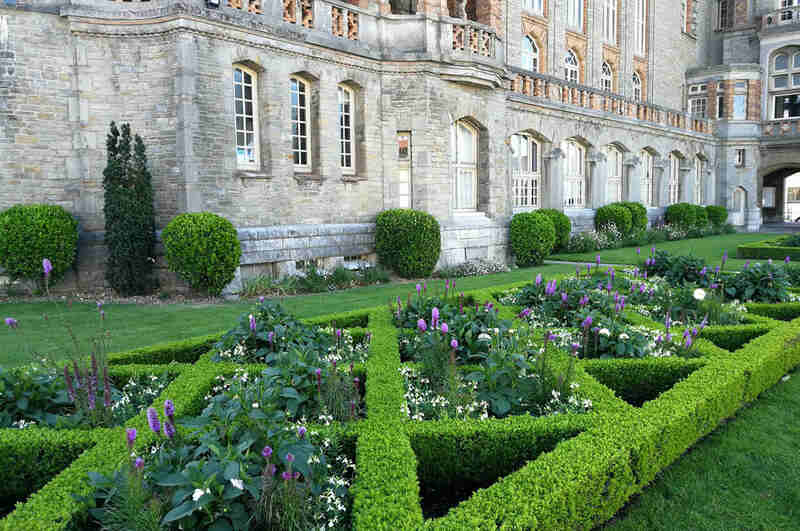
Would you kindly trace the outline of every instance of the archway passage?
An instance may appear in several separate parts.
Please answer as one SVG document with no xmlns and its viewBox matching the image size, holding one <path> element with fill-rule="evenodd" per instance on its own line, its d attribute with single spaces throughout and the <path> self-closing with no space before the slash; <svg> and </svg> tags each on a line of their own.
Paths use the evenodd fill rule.
<svg viewBox="0 0 800 531">
<path fill-rule="evenodd" d="M 777 169 L 764 176 L 761 198 L 762 213 L 765 229 L 790 232 L 800 231 L 800 162 L 795 166 L 790 166 Z"/>
</svg>

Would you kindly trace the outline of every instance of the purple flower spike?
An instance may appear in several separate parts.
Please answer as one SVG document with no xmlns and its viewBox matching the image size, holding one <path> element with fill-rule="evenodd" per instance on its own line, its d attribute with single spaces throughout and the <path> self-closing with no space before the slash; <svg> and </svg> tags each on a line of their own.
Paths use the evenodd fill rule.
<svg viewBox="0 0 800 531">
<path fill-rule="evenodd" d="M 596 263 L 598 267 L 600 266 L 601 262 L 601 258 L 599 254 L 596 257 Z"/>
<path fill-rule="evenodd" d="M 438 321 L 440 317 L 440 313 L 438 308 L 436 307 L 435 306 L 432 310 L 432 322 L 434 322 L 434 323 Z"/>
<path fill-rule="evenodd" d="M 452 339 L 454 340 L 451 340 L 450 345 L 453 350 L 455 350 L 458 348 L 459 344 L 457 340 L 456 339 Z"/>
<path fill-rule="evenodd" d="M 253 332 L 257 331 L 256 330 L 256 320 L 253 314 L 249 314 L 249 322 L 250 330 Z"/>
<path fill-rule="evenodd" d="M 272 448 L 269 446 L 265 446 L 262 450 L 261 455 L 266 459 L 270 458 L 273 452 Z"/>
<path fill-rule="evenodd" d="M 420 283 L 416 284 L 416 289 L 418 296 L 421 293 L 422 289 L 422 287 Z"/>
<path fill-rule="evenodd" d="M 165 436 L 169 439 L 171 439 L 175 436 L 176 432 L 175 428 L 173 424 L 167 421 L 165 421 L 163 425 L 163 432 Z"/>
<path fill-rule="evenodd" d="M 295 457 L 293 454 L 289 453 L 287 453 L 286 457 L 286 461 L 289 463 L 291 463 L 295 461 Z"/>
<path fill-rule="evenodd" d="M 593 320 L 592 316 L 587 316 L 585 320 L 583 321 L 582 326 L 584 329 L 588 329 L 592 326 Z"/>
<path fill-rule="evenodd" d="M 9 326 L 10 328 L 15 329 L 18 327 L 18 321 L 13 318 L 9 317 L 5 319 L 5 324 Z"/>
<path fill-rule="evenodd" d="M 685 340 L 685 344 L 684 345 L 686 349 L 692 348 L 691 347 L 693 343 L 692 338 L 691 336 L 687 336 Z"/>
<path fill-rule="evenodd" d="M 144 461 L 141 457 L 137 457 L 134 463 L 135 468 L 140 471 L 143 469 L 144 465 Z"/>
<path fill-rule="evenodd" d="M 292 479 L 292 473 L 288 471 L 284 471 L 281 475 L 282 479 L 283 479 L 286 481 L 288 481 Z"/>
<path fill-rule="evenodd" d="M 417 326 L 420 332 L 425 332 L 427 329 L 427 325 L 424 319 L 419 319 L 417 323 Z"/>
<path fill-rule="evenodd" d="M 442 323 L 441 327 L 441 331 L 443 334 L 447 334 L 449 332 L 449 328 L 447 324 L 448 323 Z"/>
<path fill-rule="evenodd" d="M 745 263 L 744 268 L 746 270 L 748 269 L 750 265 L 750 261 L 749 260 Z"/>
<path fill-rule="evenodd" d="M 171 421 L 173 421 L 174 417 L 174 404 L 172 400 L 171 399 L 167 399 L 164 403 L 164 411 L 165 417 L 166 417 Z"/>
<path fill-rule="evenodd" d="M 274 332 L 270 331 L 268 334 L 268 343 L 272 344 L 274 336 Z"/>
<path fill-rule="evenodd" d="M 725 251 L 722 258 L 722 265 L 723 265 L 727 262 L 728 258 L 728 253 L 729 252 Z"/>
<path fill-rule="evenodd" d="M 568 300 L 568 296 L 566 292 L 562 292 L 561 297 L 562 303 L 566 304 Z"/>
<path fill-rule="evenodd" d="M 277 468 L 275 464 L 270 464 L 267 468 L 268 473 L 270 477 L 274 476 L 276 474 Z"/>
<path fill-rule="evenodd" d="M 42 262 L 44 274 L 48 278 L 53 269 L 53 267 L 49 259 L 45 258 L 44 258 Z"/>
<path fill-rule="evenodd" d="M 161 427 L 159 418 L 158 413 L 155 408 L 151 407 L 147 409 L 147 413 L 148 423 L 151 429 L 155 434 L 159 434 Z"/>
<path fill-rule="evenodd" d="M 785 260 L 784 260 L 786 264 L 789 264 L 790 262 L 790 256 L 786 256 Z"/>
<path fill-rule="evenodd" d="M 307 430 L 305 427 L 301 426 L 298 429 L 298 438 L 302 440 L 307 432 Z"/>
<path fill-rule="evenodd" d="M 98 300 L 97 305 L 98 310 L 100 310 L 103 306 L 103 304 L 100 300 L 99 302 Z"/>
<path fill-rule="evenodd" d="M 637 252 L 637 255 L 640 255 L 641 253 L 641 248 L 639 247 L 636 252 Z"/>
<path fill-rule="evenodd" d="M 265 297 L 264 296 L 260 296 L 258 300 L 259 300 L 259 303 L 263 303 L 265 299 Z"/>
<path fill-rule="evenodd" d="M 128 428 L 126 431 L 126 435 L 127 445 L 130 451 L 131 449 L 132 451 L 137 435 L 137 430 L 134 428 Z"/>
</svg>

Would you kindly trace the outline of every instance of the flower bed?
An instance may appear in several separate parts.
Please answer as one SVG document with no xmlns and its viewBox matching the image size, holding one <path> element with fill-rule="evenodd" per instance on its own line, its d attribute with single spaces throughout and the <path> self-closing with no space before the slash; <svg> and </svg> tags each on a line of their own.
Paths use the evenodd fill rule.
<svg viewBox="0 0 800 531">
<path fill-rule="evenodd" d="M 737 258 L 744 259 L 760 259 L 765 260 L 769 259 L 778 260 L 784 260 L 787 256 L 794 261 L 800 260 L 800 247 L 784 245 L 785 237 L 779 237 L 754 243 L 739 245 L 737 248 Z"/>
<path fill-rule="evenodd" d="M 304 324 L 367 327 L 373 336 L 365 366 L 353 368 L 367 380 L 363 388 L 366 418 L 355 422 L 333 422 L 328 426 L 308 426 L 308 431 L 341 434 L 343 456 L 355 456 L 355 477 L 348 495 L 352 497 L 352 516 L 344 526 L 363 530 L 419 528 L 425 524 L 432 529 L 496 529 L 498 525 L 510 528 L 543 529 L 591 528 L 605 521 L 690 446 L 800 363 L 800 307 L 797 303 L 748 304 L 744 325 L 708 326 L 693 340 L 695 358 L 575 359 L 573 380 L 592 405 L 589 413 L 541 416 L 526 414 L 484 419 L 444 417 L 424 422 L 411 421 L 403 408 L 406 393 L 398 344 L 401 332 L 386 307 L 307 320 Z M 0 429 L 0 447 L 4 484 L 10 486 L 24 469 L 37 476 L 26 489 L 17 489 L 13 495 L 23 503 L 0 522 L 0 530 L 87 528 L 88 502 L 73 498 L 72 494 L 88 496 L 93 490 L 88 474 L 91 470 L 108 476 L 131 460 L 124 429 L 138 429 L 134 450 L 140 456 L 165 439 L 151 431 L 144 411 L 119 428 L 90 430 Z M 179 436 L 189 436 L 190 429 L 179 424 L 182 418 L 201 417 L 219 377 L 231 378 L 242 365 L 212 361 L 210 353 L 197 356 L 198 349 L 210 351 L 220 336 L 182 341 L 109 357 L 114 370 L 147 372 L 154 370 L 134 363 L 166 363 L 174 359 L 193 362 L 171 367 L 177 376 L 154 403 L 159 405 L 172 398 Z M 491 301 L 499 319 L 512 321 L 513 329 L 519 329 L 521 307 L 502 305 L 495 295 L 530 284 L 520 283 L 464 294 L 474 301 Z M 666 333 L 665 325 L 629 311 L 622 311 L 626 323 Z M 759 327 L 760 334 L 744 332 L 725 349 L 716 344 L 748 327 Z M 571 351 L 552 354 L 559 370 L 569 364 Z M 42 456 L 57 455 L 48 469 L 38 469 Z M 266 464 L 259 448 L 253 462 L 260 467 Z M 469 374 L 475 364 L 459 364 L 459 371 Z M 196 491 L 192 488 L 185 499 L 191 500 Z M 296 434 L 297 424 L 286 423 Z"/>
</svg>

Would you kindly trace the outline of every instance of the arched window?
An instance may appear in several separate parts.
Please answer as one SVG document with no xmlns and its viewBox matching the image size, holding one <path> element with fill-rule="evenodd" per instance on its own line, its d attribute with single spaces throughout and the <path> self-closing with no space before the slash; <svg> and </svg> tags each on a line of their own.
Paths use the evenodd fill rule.
<svg viewBox="0 0 800 531">
<path fill-rule="evenodd" d="M 698 156 L 695 159 L 695 186 L 694 192 L 695 204 L 700 205 L 704 205 L 706 201 L 705 194 L 705 160 Z"/>
<path fill-rule="evenodd" d="M 655 195 L 654 176 L 654 157 L 648 150 L 642 150 L 640 156 L 642 167 L 641 190 L 641 199 L 644 205 L 650 207 L 657 206 Z"/>
<path fill-rule="evenodd" d="M 623 152 L 613 144 L 606 148 L 606 154 L 607 160 L 606 164 L 607 170 L 607 198 L 609 202 L 617 202 L 622 201 L 622 186 L 623 164 Z"/>
<path fill-rule="evenodd" d="M 355 169 L 355 154 L 353 133 L 355 128 L 354 119 L 354 95 L 353 90 L 347 87 L 338 86 L 338 107 L 339 129 L 340 153 L 340 161 L 341 167 L 344 173 L 354 173 Z"/>
<path fill-rule="evenodd" d="M 634 72 L 632 77 L 633 91 L 633 96 L 635 100 L 640 101 L 642 100 L 642 84 L 641 79 L 638 73 Z"/>
<path fill-rule="evenodd" d="M 311 145 L 309 132 L 310 128 L 309 98 L 310 94 L 309 86 L 307 82 L 297 77 L 290 77 L 291 131 L 293 162 L 296 170 L 307 171 L 311 169 Z"/>
<path fill-rule="evenodd" d="M 602 63 L 601 78 L 601 88 L 606 91 L 611 93 L 613 90 L 613 71 L 610 65 L 606 62 Z"/>
<path fill-rule="evenodd" d="M 451 128 L 451 161 L 453 166 L 455 178 L 455 200 L 454 205 L 456 210 L 465 211 L 473 211 L 477 209 L 477 186 L 478 182 L 477 171 L 478 143 L 478 130 L 464 120 L 459 120 Z"/>
<path fill-rule="evenodd" d="M 234 104 L 235 128 L 235 144 L 237 167 L 242 168 L 257 168 L 259 164 L 259 142 L 258 119 L 257 88 L 257 77 L 255 72 L 243 66 L 238 65 L 234 67 Z"/>
<path fill-rule="evenodd" d="M 571 49 L 567 51 L 564 60 L 564 67 L 565 79 L 570 82 L 575 83 L 579 83 L 579 62 L 576 54 Z"/>
<path fill-rule="evenodd" d="M 540 194 L 541 181 L 540 160 L 540 145 L 538 141 L 528 134 L 516 134 L 511 136 L 511 153 L 514 209 L 535 209 L 541 207 Z"/>
<path fill-rule="evenodd" d="M 676 204 L 680 202 L 681 195 L 680 176 L 680 158 L 674 153 L 669 155 L 669 172 L 668 190 L 669 204 Z"/>
<path fill-rule="evenodd" d="M 565 208 L 583 208 L 585 205 L 585 148 L 577 142 L 573 140 L 567 140 L 564 145 L 565 156 L 564 203 Z"/>
<path fill-rule="evenodd" d="M 769 89 L 771 93 L 769 100 L 774 110 L 773 115 L 774 119 L 795 119 L 800 117 L 800 49 L 794 47 L 785 48 L 774 56 L 771 63 L 770 82 Z"/>
<path fill-rule="evenodd" d="M 535 72 L 539 72 L 539 50 L 532 38 L 528 36 L 523 38 L 521 58 L 521 68 Z"/>
</svg>

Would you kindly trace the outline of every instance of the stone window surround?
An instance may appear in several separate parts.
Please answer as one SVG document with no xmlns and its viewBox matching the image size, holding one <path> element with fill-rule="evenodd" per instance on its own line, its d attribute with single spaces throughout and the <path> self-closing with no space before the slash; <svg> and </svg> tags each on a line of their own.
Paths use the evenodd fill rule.
<svg viewBox="0 0 800 531">
<path fill-rule="evenodd" d="M 338 106 L 337 111 L 339 135 L 339 153 L 340 163 L 343 175 L 355 175 L 359 157 L 357 151 L 358 142 L 355 134 L 358 120 L 357 113 L 356 95 L 354 89 L 348 86 L 341 84 L 337 86 Z M 345 139 L 344 136 L 345 132 L 349 132 L 349 138 Z M 347 125 L 344 124 L 345 114 L 348 119 Z M 347 105 L 347 112 L 343 111 L 345 102 Z M 350 162 L 346 163 L 348 157 Z"/>
<path fill-rule="evenodd" d="M 259 81 L 257 71 L 242 63 L 235 63 L 233 66 L 234 76 L 234 147 L 236 151 L 236 166 L 238 170 L 251 171 L 261 170 L 261 143 L 259 122 L 260 118 L 259 107 Z M 238 155 L 239 144 L 238 139 L 239 130 L 246 135 L 248 130 L 253 137 L 254 162 L 249 162 L 240 161 Z M 245 74 L 251 77 L 251 97 L 252 113 L 246 114 L 245 88 L 244 79 Z M 237 99 L 235 92 L 237 85 L 241 85 L 242 93 L 242 113 L 237 113 L 236 108 Z M 242 82 L 237 83 L 236 76 L 237 71 L 242 73 Z M 249 116 L 253 124 L 252 129 L 247 128 L 246 121 Z M 238 126 L 238 117 L 242 118 L 243 126 L 240 130 Z M 246 148 L 246 141 L 241 147 Z"/>
<path fill-rule="evenodd" d="M 776 116 L 778 109 L 778 98 L 795 97 L 800 97 L 800 47 L 794 46 L 784 46 L 773 53 L 769 61 L 768 92 L 767 104 L 768 108 L 768 116 L 773 120 L 797 120 L 799 116 Z M 776 82 L 778 78 L 785 78 L 785 86 L 776 88 Z M 777 67 L 779 58 L 785 59 L 785 67 Z"/>
</svg>

